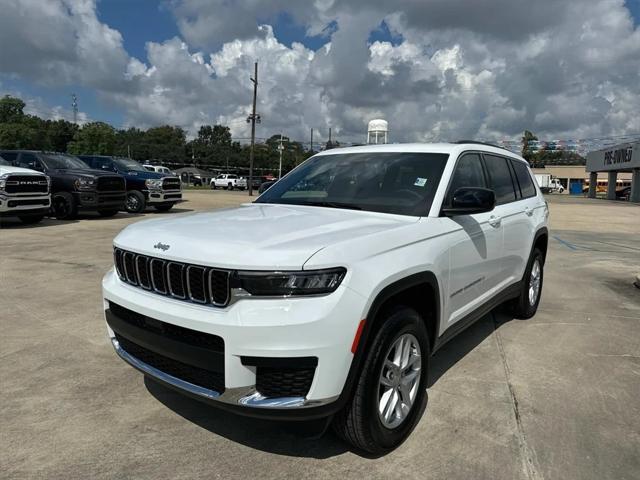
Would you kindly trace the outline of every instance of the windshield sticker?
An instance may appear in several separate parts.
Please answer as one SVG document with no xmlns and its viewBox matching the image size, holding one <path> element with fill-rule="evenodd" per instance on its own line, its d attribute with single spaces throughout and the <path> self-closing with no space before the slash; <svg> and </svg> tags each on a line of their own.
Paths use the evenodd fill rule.
<svg viewBox="0 0 640 480">
<path fill-rule="evenodd" d="M 425 186 L 427 182 L 427 178 L 418 177 L 414 183 L 414 186 L 424 187 Z"/>
</svg>

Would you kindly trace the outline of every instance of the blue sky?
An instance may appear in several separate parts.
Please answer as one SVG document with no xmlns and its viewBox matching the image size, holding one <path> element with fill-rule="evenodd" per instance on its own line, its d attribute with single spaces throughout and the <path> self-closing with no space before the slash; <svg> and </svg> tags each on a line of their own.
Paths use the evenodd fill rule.
<svg viewBox="0 0 640 480">
<path fill-rule="evenodd" d="M 48 5 L 58 5 L 57 18 L 38 0 L 10 0 L 0 20 L 0 94 L 18 94 L 30 101 L 30 111 L 46 113 L 59 106 L 69 112 L 72 92 L 77 94 L 80 108 L 90 119 L 110 122 L 113 126 L 175 124 L 192 131 L 204 122 L 228 121 L 230 125 L 244 125 L 246 71 L 258 57 L 271 77 L 271 91 L 262 93 L 263 129 L 307 131 L 312 125 L 320 132 L 332 126 L 334 132 L 359 132 L 368 117 L 383 115 L 418 139 L 434 139 L 446 136 L 512 135 L 524 124 L 564 135 L 599 135 L 637 128 L 630 120 L 638 87 L 633 75 L 640 53 L 624 38 L 638 33 L 611 25 L 610 18 L 623 22 L 625 15 L 605 15 L 621 7 L 608 0 L 542 0 L 534 6 L 526 0 L 486 0 L 495 4 L 495 15 L 487 16 L 476 0 L 450 0 L 470 14 L 464 19 L 443 0 L 422 3 L 411 0 L 385 3 L 380 0 L 352 0 L 347 4 L 337 1 L 330 11 L 312 2 L 304 6 L 292 0 L 267 1 L 258 11 L 242 0 L 97 0 L 93 20 L 73 5 L 94 9 L 90 3 L 74 4 L 73 0 L 49 0 Z M 533 51 L 539 46 L 527 45 L 530 33 L 549 32 L 549 51 L 535 53 L 535 69 L 525 60 L 516 66 L 512 61 L 528 47 Z M 226 79 L 211 75 L 213 63 L 195 68 L 189 55 L 201 51 L 207 64 L 211 54 L 222 55 Z M 279 46 L 251 43 L 260 37 L 255 26 L 269 23 Z M 316 26 L 329 22 L 323 35 L 306 36 L 306 27 L 293 18 L 308 18 Z M 220 44 L 240 39 L 241 58 L 218 51 Z M 637 28 L 640 23 L 640 0 L 624 0 Z M 122 48 L 97 27 L 96 19 L 122 35 Z M 121 82 L 131 58 L 139 60 L 133 82 Z M 594 36 L 585 45 L 579 32 L 588 21 Z M 158 43 L 155 64 L 147 58 L 146 43 Z M 305 98 L 289 116 L 281 116 L 282 106 L 295 105 L 296 97 Z M 315 56 L 289 48 L 295 41 L 316 52 Z M 321 50 L 336 30 L 331 54 Z M 474 92 L 449 91 L 470 82 Z M 496 35 L 495 23 L 514 27 Z M 209 19 L 201 25 L 190 24 L 193 18 Z M 485 68 L 494 69 L 490 76 L 478 74 Z M 288 5 L 288 11 L 276 11 L 277 5 Z M 437 108 L 425 118 L 424 109 Z M 180 40 L 189 44 L 180 53 Z M 452 118 L 437 124 L 445 113 Z M 591 10 L 580 7 L 593 1 Z M 30 18 L 31 27 L 19 24 Z M 34 23 L 41 27 L 27 34 Z M 616 66 L 605 65 L 608 56 Z M 393 24 L 393 35 L 384 19 Z M 377 87 L 382 95 L 370 95 Z M 574 8 L 555 8 L 560 3 Z M 590 55 L 575 55 L 581 49 Z M 390 43 L 375 46 L 376 40 Z M 564 79 L 562 70 L 572 73 Z"/>
</svg>

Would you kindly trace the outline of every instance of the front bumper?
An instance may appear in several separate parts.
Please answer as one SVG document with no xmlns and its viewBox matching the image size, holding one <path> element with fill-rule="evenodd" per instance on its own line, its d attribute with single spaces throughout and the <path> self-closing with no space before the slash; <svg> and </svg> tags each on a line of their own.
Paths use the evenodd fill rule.
<svg viewBox="0 0 640 480">
<path fill-rule="evenodd" d="M 126 195 L 124 191 L 111 192 L 89 191 L 79 191 L 74 193 L 74 194 L 79 210 L 124 210 Z"/>
<path fill-rule="evenodd" d="M 31 196 L 22 195 L 18 196 L 0 194 L 0 216 L 15 216 L 38 215 L 43 215 L 49 212 L 50 205 L 50 199 L 49 195 Z"/>
<path fill-rule="evenodd" d="M 123 283 L 111 270 L 103 279 L 103 293 L 109 334 L 113 347 L 122 359 L 147 375 L 170 387 L 202 400 L 248 415 L 273 418 L 316 418 L 330 414 L 344 387 L 353 357 L 351 346 L 366 300 L 346 287 L 341 287 L 331 295 L 311 298 L 279 299 L 246 299 L 224 308 L 205 306 L 160 296 Z M 110 320 L 110 301 L 148 318 L 201 333 L 218 336 L 224 340 L 224 389 L 205 388 L 144 361 L 127 351 L 119 340 L 128 333 L 122 330 L 118 332 L 118 323 Z M 246 358 L 281 359 L 299 359 L 317 357 L 317 364 L 308 393 L 303 396 L 265 396 L 257 388 L 257 368 L 247 364 Z M 147 338 L 143 347 L 160 351 L 166 346 L 160 338 L 157 344 Z M 200 363 L 202 356 L 195 358 L 196 352 L 185 352 Z"/>
<path fill-rule="evenodd" d="M 182 190 L 150 190 L 145 192 L 146 201 L 150 204 L 156 204 L 161 203 L 161 204 L 182 202 Z"/>
</svg>

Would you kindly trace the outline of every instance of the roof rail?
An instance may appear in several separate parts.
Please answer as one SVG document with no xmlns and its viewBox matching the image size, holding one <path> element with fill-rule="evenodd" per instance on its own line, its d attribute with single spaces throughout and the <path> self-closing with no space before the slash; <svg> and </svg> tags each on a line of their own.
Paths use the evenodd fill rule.
<svg viewBox="0 0 640 480">
<path fill-rule="evenodd" d="M 476 144 L 494 147 L 495 148 L 503 149 L 511 152 L 510 150 L 504 147 L 496 145 L 491 143 L 479 141 L 471 140 L 459 140 L 453 143 L 458 144 Z"/>
</svg>

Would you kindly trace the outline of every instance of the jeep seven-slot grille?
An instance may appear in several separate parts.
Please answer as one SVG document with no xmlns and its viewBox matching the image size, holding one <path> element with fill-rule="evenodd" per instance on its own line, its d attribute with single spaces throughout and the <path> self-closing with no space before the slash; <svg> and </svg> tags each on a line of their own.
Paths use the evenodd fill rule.
<svg viewBox="0 0 640 480">
<path fill-rule="evenodd" d="M 125 182 L 124 178 L 117 176 L 102 176 L 97 178 L 97 191 L 125 191 Z"/>
<path fill-rule="evenodd" d="M 49 190 L 47 178 L 43 175 L 11 175 L 6 178 L 5 192 L 9 194 L 48 193 Z"/>
<path fill-rule="evenodd" d="M 181 183 L 179 178 L 175 177 L 170 177 L 172 178 L 165 178 L 164 177 L 162 186 L 163 190 L 179 190 L 181 187 Z"/>
<path fill-rule="evenodd" d="M 117 273 L 122 280 L 134 286 L 163 295 L 200 304 L 221 307 L 228 305 L 230 293 L 229 283 L 230 271 L 207 267 L 187 264 L 142 255 L 116 248 L 114 252 L 114 257 Z"/>
</svg>

